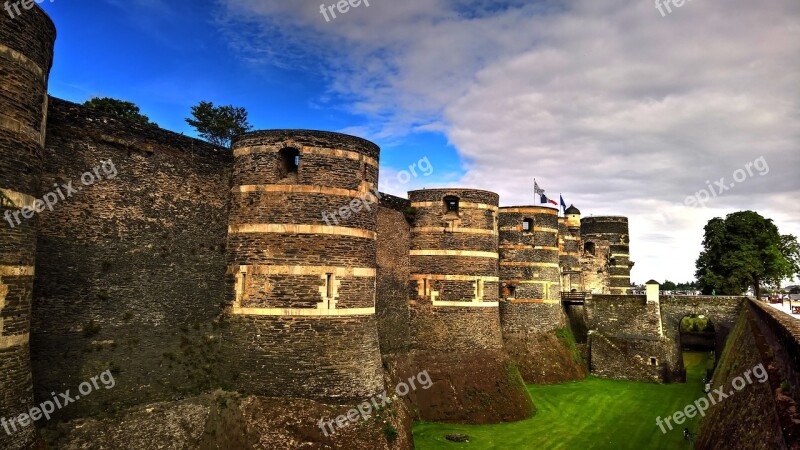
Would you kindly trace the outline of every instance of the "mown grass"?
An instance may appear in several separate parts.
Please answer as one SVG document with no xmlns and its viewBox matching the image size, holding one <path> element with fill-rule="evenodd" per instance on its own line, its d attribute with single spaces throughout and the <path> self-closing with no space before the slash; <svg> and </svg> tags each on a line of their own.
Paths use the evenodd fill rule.
<svg viewBox="0 0 800 450">
<path fill-rule="evenodd" d="M 693 432 L 697 432 L 698 416 L 663 435 L 656 423 L 656 417 L 668 417 L 703 395 L 701 381 L 711 361 L 707 352 L 684 352 L 684 359 L 687 370 L 687 384 L 662 385 L 602 379 L 590 377 L 582 381 L 553 385 L 527 385 L 538 411 L 535 417 L 521 422 L 478 426 L 429 423 L 416 423 L 413 428 L 416 449 L 564 449 L 568 450 L 601 449 L 689 449 L 693 446 L 683 438 L 683 428 L 687 427 Z M 455 433 L 466 434 L 470 439 L 470 443 L 456 443 L 447 441 L 444 436 Z"/>
</svg>

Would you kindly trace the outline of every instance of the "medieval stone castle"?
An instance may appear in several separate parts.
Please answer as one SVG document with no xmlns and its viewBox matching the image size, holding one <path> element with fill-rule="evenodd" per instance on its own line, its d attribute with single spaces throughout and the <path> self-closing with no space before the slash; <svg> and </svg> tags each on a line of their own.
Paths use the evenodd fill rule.
<svg viewBox="0 0 800 450">
<path fill-rule="evenodd" d="M 93 185 L 17 227 L 0 226 L 0 417 L 9 417 L 106 369 L 117 375 L 116 388 L 92 394 L 59 414 L 65 420 L 193 395 L 219 387 L 244 394 L 339 403 L 362 400 L 383 391 L 390 382 L 427 369 L 435 381 L 431 390 L 408 397 L 412 418 L 436 421 L 494 422 L 527 418 L 534 408 L 522 382 L 557 382 L 582 378 L 588 370 L 599 376 L 654 382 L 680 381 L 684 375 L 678 324 L 688 314 L 704 314 L 714 321 L 720 351 L 744 305 L 742 298 L 631 296 L 628 221 L 625 217 L 585 217 L 573 205 L 560 218 L 558 208 L 547 204 L 500 207 L 498 194 L 476 189 L 428 189 L 410 192 L 408 200 L 384 195 L 379 202 L 330 224 L 321 215 L 367 195 L 378 184 L 380 148 L 364 139 L 328 132 L 285 130 L 248 132 L 228 150 L 151 126 L 125 121 L 46 95 L 56 28 L 38 7 L 13 20 L 3 17 L 0 29 L 0 186 L 4 199 L 0 211 L 33 208 L 44 193 L 109 159 L 116 165 L 118 177 Z M 0 448 L 28 448 L 35 440 L 35 428 L 10 435 L 0 432 Z M 561 338 L 565 329 L 577 337 L 577 351 Z"/>
</svg>

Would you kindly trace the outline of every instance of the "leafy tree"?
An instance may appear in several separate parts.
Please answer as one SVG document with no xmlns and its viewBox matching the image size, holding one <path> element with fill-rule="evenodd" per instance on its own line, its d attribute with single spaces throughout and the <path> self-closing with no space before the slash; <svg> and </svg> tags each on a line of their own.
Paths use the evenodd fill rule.
<svg viewBox="0 0 800 450">
<path fill-rule="evenodd" d="M 675 283 L 668 280 L 665 280 L 665 282 L 661 284 L 661 289 L 664 290 L 669 291 L 673 291 L 677 290 L 677 286 Z"/>
<path fill-rule="evenodd" d="M 96 109 L 104 113 L 146 124 L 150 123 L 148 117 L 140 113 L 140 107 L 131 102 L 105 97 L 102 98 L 94 97 L 90 100 L 85 102 L 83 106 L 88 106 Z"/>
<path fill-rule="evenodd" d="M 214 144 L 226 147 L 230 147 L 232 139 L 241 134 L 246 132 L 252 128 L 248 121 L 248 112 L 243 108 L 230 105 L 226 106 L 214 106 L 212 102 L 201 101 L 198 105 L 191 107 L 191 113 L 194 118 L 187 118 L 186 122 L 197 130 L 197 131 L 202 138 Z"/>
<path fill-rule="evenodd" d="M 773 222 L 752 211 L 741 211 L 727 215 L 726 219 L 714 218 L 705 225 L 704 248 L 696 262 L 696 275 L 700 288 L 706 295 L 715 290 L 719 295 L 739 295 L 751 286 L 758 299 L 764 286 L 778 285 L 782 280 L 800 275 L 800 247 L 795 236 L 789 235 L 780 235 L 778 229 Z"/>
</svg>

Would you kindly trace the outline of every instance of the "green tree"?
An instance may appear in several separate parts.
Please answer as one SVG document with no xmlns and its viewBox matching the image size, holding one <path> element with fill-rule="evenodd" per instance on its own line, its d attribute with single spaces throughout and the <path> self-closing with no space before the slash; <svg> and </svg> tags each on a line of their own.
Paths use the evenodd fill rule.
<svg viewBox="0 0 800 450">
<path fill-rule="evenodd" d="M 243 108 L 230 105 L 226 106 L 214 106 L 212 102 L 201 101 L 198 105 L 191 107 L 191 113 L 194 118 L 187 118 L 186 122 L 197 130 L 198 134 L 204 139 L 211 143 L 226 147 L 230 147 L 232 140 L 237 136 L 253 128 L 248 121 L 248 112 Z"/>
<path fill-rule="evenodd" d="M 661 284 L 660 288 L 663 290 L 669 291 L 673 291 L 677 290 L 677 286 L 675 283 L 665 279 L 664 283 Z"/>
<path fill-rule="evenodd" d="M 150 122 L 148 117 L 140 113 L 140 107 L 131 102 L 105 97 L 102 98 L 94 97 L 90 100 L 85 102 L 83 106 L 88 106 L 98 110 L 104 113 L 146 124 Z"/>
<path fill-rule="evenodd" d="M 792 278 L 800 273 L 800 247 L 795 236 L 789 235 L 781 235 L 773 222 L 752 211 L 741 211 L 727 215 L 725 219 L 713 218 L 706 225 L 702 251 L 696 263 L 696 275 L 700 289 L 707 295 L 715 290 L 717 294 L 728 295 L 740 295 L 751 286 L 758 299 L 764 286 L 778 285 L 782 280 Z"/>
</svg>

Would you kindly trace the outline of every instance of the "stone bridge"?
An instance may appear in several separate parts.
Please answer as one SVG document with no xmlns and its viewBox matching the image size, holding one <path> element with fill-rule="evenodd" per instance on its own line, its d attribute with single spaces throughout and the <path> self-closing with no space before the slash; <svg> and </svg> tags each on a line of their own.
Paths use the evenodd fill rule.
<svg viewBox="0 0 800 450">
<path fill-rule="evenodd" d="M 593 295 L 587 298 L 585 304 L 585 316 L 589 332 L 589 365 L 592 373 L 602 377 L 653 382 L 685 382 L 685 377 L 680 332 L 680 322 L 684 317 L 701 315 L 709 318 L 715 328 L 715 340 L 716 354 L 720 355 L 727 338 L 746 300 L 744 297 L 696 296 L 651 296 L 637 295 Z"/>
</svg>

